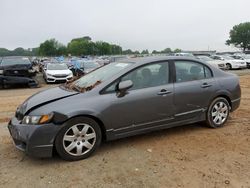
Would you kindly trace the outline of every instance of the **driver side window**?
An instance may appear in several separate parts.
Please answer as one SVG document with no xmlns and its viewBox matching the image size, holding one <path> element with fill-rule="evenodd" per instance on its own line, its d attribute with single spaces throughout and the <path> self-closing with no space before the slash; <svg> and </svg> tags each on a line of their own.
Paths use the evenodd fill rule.
<svg viewBox="0 0 250 188">
<path fill-rule="evenodd" d="M 107 92 L 115 91 L 117 86 L 119 82 L 123 81 L 130 80 L 133 82 L 133 87 L 128 90 L 131 90 L 140 89 L 158 86 L 168 84 L 169 82 L 169 66 L 168 62 L 163 62 L 159 63 L 155 63 L 146 65 L 138 68 L 123 76 L 117 81 L 110 86 L 110 87 L 106 89 L 106 93 Z"/>
</svg>

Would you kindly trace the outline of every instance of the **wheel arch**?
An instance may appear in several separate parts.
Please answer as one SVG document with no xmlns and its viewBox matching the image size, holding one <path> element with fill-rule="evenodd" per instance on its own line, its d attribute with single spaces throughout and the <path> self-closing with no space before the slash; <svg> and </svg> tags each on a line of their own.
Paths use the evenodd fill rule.
<svg viewBox="0 0 250 188">
<path fill-rule="evenodd" d="M 210 101 L 210 105 L 211 103 L 211 102 L 215 100 L 215 99 L 220 97 L 225 98 L 228 102 L 230 106 L 230 111 L 232 107 L 232 102 L 230 98 L 227 94 L 220 94 L 216 96 Z"/>
<path fill-rule="evenodd" d="M 101 120 L 97 117 L 93 115 L 85 114 L 78 114 L 80 115 L 76 115 L 69 118 L 64 122 L 66 122 L 74 118 L 81 117 L 86 117 L 92 119 L 97 122 L 101 130 L 102 136 L 102 141 L 103 141 L 107 140 L 106 129 L 102 120 Z"/>
</svg>

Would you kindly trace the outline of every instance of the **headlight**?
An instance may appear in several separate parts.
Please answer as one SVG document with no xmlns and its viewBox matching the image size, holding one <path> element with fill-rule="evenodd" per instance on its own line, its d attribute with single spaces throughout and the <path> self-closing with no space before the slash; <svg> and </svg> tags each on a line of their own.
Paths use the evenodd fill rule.
<svg viewBox="0 0 250 188">
<path fill-rule="evenodd" d="M 0 74 L 3 74 L 3 70 L 0 70 Z"/>
<path fill-rule="evenodd" d="M 25 116 L 22 121 L 23 124 L 42 124 L 47 123 L 51 121 L 53 116 L 53 113 L 48 114 L 39 116 Z"/>
<path fill-rule="evenodd" d="M 47 74 L 47 76 L 54 76 L 51 74 Z"/>
</svg>

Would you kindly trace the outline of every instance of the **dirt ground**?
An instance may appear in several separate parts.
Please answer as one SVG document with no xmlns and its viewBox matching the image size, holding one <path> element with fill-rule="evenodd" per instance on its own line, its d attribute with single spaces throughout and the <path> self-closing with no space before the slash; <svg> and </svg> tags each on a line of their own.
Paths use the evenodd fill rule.
<svg viewBox="0 0 250 188">
<path fill-rule="evenodd" d="M 38 159 L 32 158 L 17 150 L 13 145 L 6 126 L 8 120 L 14 113 L 16 107 L 32 94 L 45 88 L 35 89 L 22 89 L 0 90 L 0 187 L 99 187 L 175 187 L 189 187 L 193 188 L 212 187 L 250 187 L 250 86 L 250 74 L 244 75 L 240 77 L 242 92 L 242 100 L 240 108 L 231 115 L 230 119 L 225 127 L 218 129 L 213 129 L 207 128 L 199 124 L 195 124 L 166 130 L 105 143 L 101 146 L 93 156 L 85 160 L 74 162 L 66 162 L 57 157 L 49 159 Z"/>
</svg>

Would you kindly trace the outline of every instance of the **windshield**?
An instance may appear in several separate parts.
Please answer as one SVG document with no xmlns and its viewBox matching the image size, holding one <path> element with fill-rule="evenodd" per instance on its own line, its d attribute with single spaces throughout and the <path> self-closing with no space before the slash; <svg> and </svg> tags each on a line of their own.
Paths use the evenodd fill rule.
<svg viewBox="0 0 250 188">
<path fill-rule="evenodd" d="M 88 87 L 92 87 L 97 84 L 107 80 L 108 79 L 131 65 L 132 65 L 132 63 L 126 62 L 127 63 L 121 62 L 115 62 L 110 64 L 109 64 L 98 69 L 84 76 L 72 83 L 76 88 L 84 88 L 87 90 Z"/>
<path fill-rule="evenodd" d="M 51 64 L 51 63 L 47 65 L 47 69 L 50 70 L 67 70 L 68 68 L 69 67 L 65 64 L 55 64 L 57 63 Z"/>
<path fill-rule="evenodd" d="M 15 65 L 20 64 L 25 65 L 29 65 L 31 64 L 28 58 L 3 58 L 1 64 L 2 66 L 11 65 Z"/>
<path fill-rule="evenodd" d="M 198 58 L 204 61 L 213 61 L 213 59 L 209 58 L 211 57 L 205 56 L 197 56 Z"/>
<path fill-rule="evenodd" d="M 226 60 L 234 60 L 234 58 L 227 56 L 221 56 Z"/>
</svg>

